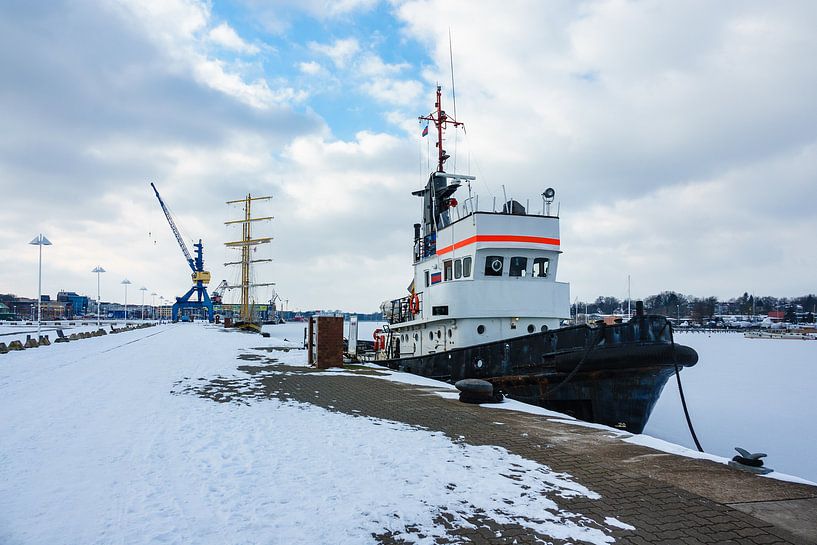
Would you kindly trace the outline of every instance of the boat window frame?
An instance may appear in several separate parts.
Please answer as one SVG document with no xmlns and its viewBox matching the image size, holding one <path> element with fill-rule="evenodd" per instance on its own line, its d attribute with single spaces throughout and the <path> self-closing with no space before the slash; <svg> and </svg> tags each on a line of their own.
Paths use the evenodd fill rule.
<svg viewBox="0 0 817 545">
<path fill-rule="evenodd" d="M 527 276 L 527 271 L 528 257 L 524 256 L 512 256 L 509 261 L 509 269 L 508 271 L 509 277 L 524 278 Z"/>
<path fill-rule="evenodd" d="M 443 281 L 449 281 L 453 280 L 453 260 L 451 259 L 443 261 Z"/>
<path fill-rule="evenodd" d="M 463 278 L 470 278 L 472 273 L 472 267 L 473 259 L 470 255 L 463 258 Z"/>
<path fill-rule="evenodd" d="M 484 275 L 492 277 L 502 277 L 504 270 L 504 256 L 498 255 L 488 255 L 485 259 L 485 266 Z M 499 270 L 496 270 L 491 266 L 494 260 L 498 260 L 500 265 Z"/>
<path fill-rule="evenodd" d="M 550 258 L 543 256 L 533 258 L 532 275 L 533 278 L 546 278 L 549 276 Z M 544 274 L 537 274 L 537 263 L 544 263 L 544 269 L 543 267 Z"/>
<path fill-rule="evenodd" d="M 458 258 L 454 260 L 454 280 L 458 280 L 463 277 L 462 276 L 462 260 Z"/>
</svg>

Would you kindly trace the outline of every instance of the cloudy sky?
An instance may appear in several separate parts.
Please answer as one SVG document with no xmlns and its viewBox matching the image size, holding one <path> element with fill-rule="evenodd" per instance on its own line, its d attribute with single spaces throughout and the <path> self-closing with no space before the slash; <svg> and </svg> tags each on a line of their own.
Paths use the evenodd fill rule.
<svg viewBox="0 0 817 545">
<path fill-rule="evenodd" d="M 447 166 L 479 176 L 475 186 L 485 204 L 506 189 L 516 200 L 538 202 L 543 188 L 554 186 L 561 209 L 563 252 L 558 279 L 571 283 L 572 297 L 625 296 L 629 274 L 634 298 L 670 289 L 700 296 L 733 297 L 746 291 L 787 297 L 816 291 L 817 245 L 817 3 L 810 1 L 511 1 L 507 2 L 328 0 L 147 0 L 36 2 L 8 0 L 0 4 L 0 180 L 3 208 L 0 244 L 0 291 L 36 297 L 37 248 L 26 244 L 41 231 L 54 243 L 44 250 L 43 288 L 53 296 L 60 288 L 96 295 L 95 264 L 103 265 L 102 299 L 123 300 L 122 278 L 130 278 L 129 302 L 139 301 L 141 285 L 170 299 L 189 288 L 189 271 L 148 183 L 155 182 L 190 242 L 201 237 L 214 283 L 237 276 L 221 264 L 234 258 L 222 245 L 237 236 L 222 224 L 241 212 L 224 204 L 249 193 L 274 197 L 257 211 L 276 218 L 263 228 L 275 241 L 257 254 L 275 261 L 259 269 L 259 280 L 273 281 L 292 309 L 335 308 L 371 312 L 385 299 L 403 295 L 411 273 L 412 225 L 419 215 L 419 202 L 409 194 L 425 182 L 428 146 L 416 117 L 432 110 L 435 83 L 443 84 L 448 112 L 452 111 L 448 36 L 452 33 L 458 118 L 466 123 L 467 133 L 449 134 L 448 149 L 458 152 Z"/>
</svg>

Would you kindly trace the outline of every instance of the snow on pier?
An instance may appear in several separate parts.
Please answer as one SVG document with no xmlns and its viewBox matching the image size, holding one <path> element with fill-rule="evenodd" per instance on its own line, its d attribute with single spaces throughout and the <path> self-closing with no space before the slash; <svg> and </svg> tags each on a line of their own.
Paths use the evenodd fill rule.
<svg viewBox="0 0 817 545">
<path fill-rule="evenodd" d="M 578 496 L 591 500 L 599 496 L 568 476 L 496 447 L 478 447 L 456 442 L 442 434 L 395 422 L 349 415 L 292 400 L 254 395 L 251 376 L 237 370 L 241 352 L 262 343 L 260 336 L 226 332 L 206 325 L 178 324 L 30 350 L 5 357 L 0 368 L 0 461 L 0 542 L 7 543 L 368 543 L 377 534 L 403 535 L 407 526 L 422 528 L 423 536 L 445 536 L 445 526 L 437 519 L 445 513 L 460 527 L 479 511 L 499 521 L 523 521 L 531 531 L 561 539 L 600 544 L 614 541 L 606 525 L 576 513 L 559 510 L 559 499 Z M 236 385 L 231 395 L 241 403 L 216 403 L 201 386 L 222 380 Z M 303 351 L 274 351 L 274 358 L 303 360 Z M 430 537 L 406 534 L 410 542 L 430 543 Z M 280 339 L 270 339 L 279 347 L 295 346 Z"/>
</svg>

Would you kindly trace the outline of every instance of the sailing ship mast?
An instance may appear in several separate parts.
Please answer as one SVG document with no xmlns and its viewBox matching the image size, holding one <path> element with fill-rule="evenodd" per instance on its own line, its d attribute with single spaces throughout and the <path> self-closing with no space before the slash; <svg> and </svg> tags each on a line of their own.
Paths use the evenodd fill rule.
<svg viewBox="0 0 817 545">
<path fill-rule="evenodd" d="M 254 218 L 251 214 L 252 201 L 270 200 L 272 196 L 253 197 L 249 193 L 245 198 L 226 202 L 229 204 L 243 204 L 244 212 L 244 219 L 226 221 L 225 225 L 242 224 L 242 238 L 238 241 L 226 242 L 225 246 L 231 248 L 239 248 L 241 252 L 241 261 L 227 262 L 224 266 L 235 265 L 241 265 L 241 281 L 239 285 L 228 286 L 229 289 L 241 289 L 240 310 L 240 321 L 246 324 L 254 323 L 254 317 L 251 309 L 250 294 L 250 287 L 271 286 L 275 283 L 252 283 L 250 275 L 250 268 L 252 263 L 271 262 L 271 259 L 250 259 L 251 248 L 263 244 L 270 243 L 273 237 L 261 237 L 253 238 L 252 231 L 252 223 L 258 221 L 266 221 L 273 220 L 272 216 Z"/>
</svg>

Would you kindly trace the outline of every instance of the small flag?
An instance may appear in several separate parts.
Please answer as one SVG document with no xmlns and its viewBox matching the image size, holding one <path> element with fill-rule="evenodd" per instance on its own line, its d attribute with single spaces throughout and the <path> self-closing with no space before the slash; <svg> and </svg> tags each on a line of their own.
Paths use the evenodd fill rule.
<svg viewBox="0 0 817 545">
<path fill-rule="evenodd" d="M 431 283 L 432 285 L 438 283 L 442 281 L 442 276 L 441 272 L 436 272 L 431 274 Z"/>
<path fill-rule="evenodd" d="M 424 137 L 428 135 L 428 125 L 427 123 L 423 130 L 421 136 Z"/>
</svg>

